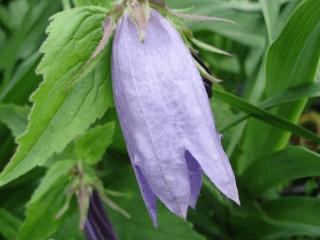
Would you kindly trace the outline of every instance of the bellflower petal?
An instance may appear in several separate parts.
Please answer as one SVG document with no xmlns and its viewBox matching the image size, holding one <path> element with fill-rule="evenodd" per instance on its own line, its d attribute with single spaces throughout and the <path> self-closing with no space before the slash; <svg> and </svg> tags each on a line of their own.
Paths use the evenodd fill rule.
<svg viewBox="0 0 320 240">
<path fill-rule="evenodd" d="M 200 166 L 196 160 L 189 152 L 190 151 L 186 151 L 185 154 L 185 156 L 189 173 L 190 182 L 191 186 L 191 194 L 190 201 L 189 205 L 193 208 L 195 208 L 195 207 L 198 197 L 199 196 L 202 184 L 202 170 Z"/>
<path fill-rule="evenodd" d="M 139 166 L 134 166 L 135 173 L 137 177 L 138 183 L 142 193 L 143 198 L 146 204 L 148 211 L 155 226 L 157 226 L 157 222 L 156 203 L 156 197 L 149 185 L 148 182 L 142 173 Z"/>
<path fill-rule="evenodd" d="M 132 164 L 136 174 L 142 194 L 154 223 L 156 223 L 156 198 L 159 198 L 173 213 L 185 218 L 189 206 L 194 207 L 200 191 L 202 171 L 207 175 L 220 191 L 233 200 L 239 202 L 235 179 L 229 162 L 222 148 L 219 135 L 216 131 L 211 109 L 203 82 L 190 53 L 176 29 L 156 11 L 152 11 L 147 28 L 144 42 L 139 41 L 138 32 L 130 17 L 126 14 L 118 22 L 113 45 L 112 62 L 112 69 L 113 89 L 116 107 Z"/>
</svg>

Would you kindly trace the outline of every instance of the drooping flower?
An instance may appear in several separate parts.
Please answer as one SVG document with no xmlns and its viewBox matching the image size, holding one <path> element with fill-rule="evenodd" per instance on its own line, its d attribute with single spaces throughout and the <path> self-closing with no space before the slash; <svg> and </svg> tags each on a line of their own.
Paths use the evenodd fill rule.
<svg viewBox="0 0 320 240">
<path fill-rule="evenodd" d="M 217 133 L 205 88 L 192 56 L 177 30 L 163 17 L 153 9 L 145 30 L 144 41 L 139 40 L 140 35 L 132 18 L 126 12 L 118 22 L 113 43 L 112 60 L 112 70 L 113 90 L 116 107 L 129 154 L 143 197 L 153 221 L 156 226 L 156 198 L 160 199 L 172 212 L 184 218 L 186 217 L 188 206 L 195 207 L 202 183 L 202 171 L 206 174 L 219 190 L 229 198 L 239 203 L 238 193 L 234 176 L 228 159 L 221 146 L 221 136 Z"/>
</svg>

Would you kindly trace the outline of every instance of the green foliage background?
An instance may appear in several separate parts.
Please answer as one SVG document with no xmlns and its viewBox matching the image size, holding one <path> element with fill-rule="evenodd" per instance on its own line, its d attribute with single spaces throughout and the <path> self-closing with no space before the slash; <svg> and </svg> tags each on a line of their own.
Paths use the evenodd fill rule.
<svg viewBox="0 0 320 240">
<path fill-rule="evenodd" d="M 236 21 L 236 25 L 219 22 L 208 23 L 188 22 L 187 26 L 192 30 L 194 37 L 201 41 L 229 52 L 234 56 L 224 56 L 198 48 L 200 56 L 224 83 L 214 87 L 211 101 L 218 128 L 224 135 L 223 143 L 235 171 L 240 192 L 241 208 L 223 197 L 206 178 L 196 210 L 190 210 L 187 223 L 176 217 L 163 206 L 159 206 L 159 228 L 153 227 L 141 197 L 125 148 L 112 100 L 110 62 L 110 43 L 86 72 L 80 71 L 102 37 L 102 23 L 111 4 L 109 0 L 76 0 L 72 1 L 30 0 L 2 0 L 0 6 L 0 240 L 26 239 L 85 239 L 79 227 L 87 208 L 85 203 L 79 205 L 74 194 L 68 194 L 70 188 L 96 190 L 105 194 L 131 215 L 130 220 L 106 204 L 106 211 L 113 224 L 120 239 L 149 240 L 188 240 L 221 239 L 225 240 L 296 239 L 320 239 L 320 157 L 319 153 L 320 135 L 320 74 L 319 69 L 320 47 L 320 0 L 167 0 L 171 8 L 184 9 L 196 14 L 222 17 Z M 66 86 L 77 76 L 75 87 L 66 91 Z M 74 173 L 75 166 L 79 168 L 85 177 L 81 178 Z M 56 214 L 65 210 L 59 219 Z"/>
</svg>

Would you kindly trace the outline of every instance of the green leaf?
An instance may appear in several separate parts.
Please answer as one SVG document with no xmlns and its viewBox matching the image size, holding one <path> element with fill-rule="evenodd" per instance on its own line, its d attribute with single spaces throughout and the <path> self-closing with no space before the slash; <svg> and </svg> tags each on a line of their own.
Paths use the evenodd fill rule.
<svg viewBox="0 0 320 240">
<path fill-rule="evenodd" d="M 35 75 L 34 70 L 40 58 L 40 54 L 38 51 L 20 64 L 15 71 L 9 83 L 2 88 L 0 92 L 0 102 L 12 102 L 16 103 L 20 101 L 21 97 L 26 98 L 25 94 L 28 94 L 30 90 L 38 84 L 38 77 Z M 25 81 L 28 81 L 28 87 L 25 86 Z M 31 79 L 30 74 L 32 77 Z"/>
<path fill-rule="evenodd" d="M 318 237 L 320 234 L 320 222 L 319 218 L 320 210 L 320 200 L 315 198 L 307 197 L 288 197 L 286 198 L 281 198 L 265 202 L 262 206 L 266 214 L 269 218 L 273 219 L 278 222 L 277 224 L 286 228 L 290 228 L 289 232 L 291 236 L 296 235 L 301 235 Z"/>
<path fill-rule="evenodd" d="M 21 221 L 16 217 L 12 214 L 6 210 L 2 208 L 0 208 L 0 235 L 1 235 L 7 239 L 16 239 L 16 235 L 20 225 L 21 225 Z"/>
<path fill-rule="evenodd" d="M 310 85 L 304 86 L 297 88 L 290 89 L 282 93 L 280 93 L 276 95 L 266 99 L 258 104 L 257 103 L 258 107 L 265 109 L 271 108 L 282 104 L 293 102 L 300 100 L 304 98 L 311 98 L 320 97 L 320 83 L 316 83 Z M 250 115 L 250 114 L 241 113 L 237 115 L 226 121 L 224 121 L 224 124 L 219 128 L 222 132 L 237 124 L 251 116 Z"/>
<path fill-rule="evenodd" d="M 271 45 L 268 51 L 266 68 L 267 84 L 267 95 L 272 96 L 276 93 L 282 92 L 289 88 L 301 86 L 301 85 L 313 82 L 317 71 L 319 61 L 320 51 L 320 2 L 316 0 L 305 0 L 290 18 L 278 39 Z"/>
<path fill-rule="evenodd" d="M 233 239 L 237 240 L 250 239 L 250 240 L 279 239 L 279 233 L 283 232 L 280 226 L 271 222 L 259 215 L 254 215 L 249 212 L 243 216 L 236 216 L 231 219 L 234 235 Z"/>
<path fill-rule="evenodd" d="M 125 142 L 120 125 L 117 113 L 115 108 L 113 107 L 112 107 L 108 109 L 108 111 L 105 116 L 105 120 L 109 122 L 114 122 L 115 124 L 115 131 L 112 144 L 110 145 L 110 149 L 112 149 L 112 150 L 126 154 L 127 154 L 127 151 Z"/>
<path fill-rule="evenodd" d="M 320 1 L 314 0 L 303 0 L 290 17 L 278 38 L 270 47 L 267 54 L 266 65 L 266 98 L 279 94 L 291 88 L 306 85 L 315 81 L 320 55 Z M 250 121 L 247 129 L 246 136 L 243 146 L 244 153 L 242 157 L 239 161 L 243 170 L 255 159 L 259 156 L 268 154 L 282 149 L 288 144 L 291 134 L 257 121 Z M 297 122 L 307 103 L 307 99 L 303 99 L 296 102 L 280 106 L 272 112 L 275 114 L 292 122 Z M 257 133 L 261 133 L 258 139 L 255 137 Z"/>
<path fill-rule="evenodd" d="M 75 208 L 73 212 L 72 210 L 69 214 L 68 212 L 68 218 L 65 219 L 63 224 L 56 233 L 52 237 L 52 239 L 61 240 L 86 240 L 85 235 L 77 226 L 79 225 L 79 211 L 76 209 Z M 74 207 L 77 208 L 78 206 Z"/>
<path fill-rule="evenodd" d="M 61 178 L 66 178 L 68 175 L 71 169 L 75 164 L 75 161 L 71 160 L 65 160 L 63 161 L 59 161 L 54 164 L 47 172 L 45 176 L 42 180 L 41 183 L 34 193 L 32 197 L 28 203 L 28 205 L 32 204 L 38 201 L 46 195 Z"/>
<path fill-rule="evenodd" d="M 268 38 L 270 43 L 274 41 L 276 31 L 275 30 L 277 19 L 280 9 L 280 5 L 281 5 L 279 0 L 260 0 L 260 2 L 265 20 L 267 28 L 268 34 Z"/>
<path fill-rule="evenodd" d="M 57 220 L 55 217 L 56 215 L 62 207 L 66 198 L 65 191 L 69 180 L 68 176 L 71 169 L 74 164 L 74 161 L 59 161 L 50 168 L 42 180 L 40 185 L 35 192 L 27 205 L 26 218 L 21 227 L 18 234 L 18 240 L 27 240 L 31 239 L 38 240 L 46 239 L 52 235 L 59 227 L 62 223 L 61 219 Z"/>
<path fill-rule="evenodd" d="M 259 119 L 269 124 L 271 124 L 280 128 L 286 130 L 299 136 L 301 136 L 311 140 L 317 143 L 320 143 L 320 137 L 313 133 L 301 127 L 282 118 L 274 114 L 268 112 L 258 107 L 253 105 L 238 97 L 229 93 L 216 89 L 214 89 L 214 94 L 216 98 L 227 103 L 231 106 L 244 112 L 249 113 L 254 117 Z"/>
<path fill-rule="evenodd" d="M 273 187 L 277 187 L 281 184 L 286 183 L 292 180 L 307 177 L 311 177 L 320 175 L 320 155 L 305 149 L 297 147 L 290 147 L 282 151 L 257 159 L 248 167 L 241 178 L 243 183 L 250 191 L 253 195 L 259 195 Z"/>
<path fill-rule="evenodd" d="M 112 6 L 112 1 L 108 0 L 73 0 L 74 4 L 78 7 L 81 6 L 92 5 L 90 6 L 95 5 L 100 6 L 108 8 L 111 8 Z"/>
<path fill-rule="evenodd" d="M 131 218 L 128 219 L 116 212 L 110 210 L 109 213 L 112 222 L 119 236 L 119 239 L 125 240 L 134 239 L 144 239 L 161 240 L 165 239 L 188 240 L 204 240 L 205 238 L 192 229 L 191 223 L 187 223 L 182 220 L 171 213 L 163 206 L 158 201 L 158 209 L 159 227 L 155 228 L 152 224 L 150 216 L 147 212 L 146 207 L 143 201 L 134 176 L 133 171 L 130 166 L 121 166 L 117 173 L 114 169 L 112 172 L 116 180 L 109 186 L 119 192 L 121 192 L 125 195 L 117 198 L 116 201 L 119 206 L 124 209 L 130 214 Z"/>
<path fill-rule="evenodd" d="M 206 43 L 200 41 L 194 38 L 193 37 L 192 41 L 196 46 L 202 49 L 210 52 L 224 55 L 228 56 L 232 56 L 233 55 L 225 51 L 210 45 Z"/>
<path fill-rule="evenodd" d="M 39 2 L 33 1 L 11 1 L 14 3 L 19 3 L 17 4 L 12 4 L 11 9 L 12 13 L 10 21 L 12 19 L 14 25 L 18 25 L 16 30 L 11 34 L 6 46 L 0 53 L 0 59 L 6 59 L 0 62 L 0 69 L 5 69 L 4 73 L 3 86 L 7 85 L 10 82 L 15 69 L 15 65 L 22 57 L 38 50 L 39 46 L 38 46 L 42 40 L 42 36 L 48 20 L 49 16 L 56 12 L 59 8 L 61 4 L 60 1 L 43 0 Z M 23 11 L 22 12 L 20 7 L 23 7 Z"/>
<path fill-rule="evenodd" d="M 220 23 L 216 22 L 208 24 L 190 23 L 191 29 L 194 31 L 207 31 L 214 32 L 227 37 L 242 44 L 251 46 L 255 48 L 263 48 L 265 45 L 265 40 L 264 36 L 265 26 L 260 22 L 261 16 L 259 3 L 255 2 L 208 0 L 200 0 L 196 1 L 192 0 L 179 1 L 173 0 L 168 0 L 168 4 L 174 8 L 188 8 L 192 7 L 192 13 L 197 14 L 220 17 L 232 20 L 239 25 Z"/>
<path fill-rule="evenodd" d="M 113 137 L 115 129 L 115 123 L 109 123 L 103 125 L 97 126 L 91 129 L 81 136 L 75 141 L 75 152 L 78 158 L 82 160 L 86 163 L 91 165 L 95 164 L 102 159 L 104 153 L 105 153 L 106 149 L 112 142 Z"/>
<path fill-rule="evenodd" d="M 244 210 L 242 215 L 237 215 L 231 219 L 235 238 L 240 240 L 245 239 L 291 239 L 295 237 L 299 239 L 308 239 L 307 237 L 318 237 L 320 233 L 320 222 L 318 217 L 320 209 L 320 200 L 318 199 L 307 197 L 285 197 L 263 202 L 260 207 L 260 212 L 259 214 Z"/>
<path fill-rule="evenodd" d="M 68 143 L 81 134 L 94 122 L 99 118 L 101 118 L 112 102 L 111 90 L 110 61 L 111 48 L 109 44 L 98 60 L 95 67 L 86 75 L 80 78 L 76 86 L 69 91 L 64 90 L 66 85 L 80 69 L 93 52 L 102 36 L 101 25 L 105 17 L 105 10 L 98 7 L 82 7 L 65 11 L 57 14 L 52 18 L 52 22 L 48 28 L 49 37 L 41 48 L 45 54 L 38 68 L 38 73 L 42 74 L 44 78 L 43 82 L 31 98 L 34 103 L 29 119 L 29 125 L 24 135 L 18 139 L 19 146 L 15 154 L 0 176 L 0 186 L 20 176 L 36 166 L 41 165 L 56 152 L 61 152 Z"/>
<path fill-rule="evenodd" d="M 20 135 L 25 131 L 27 124 L 27 114 L 28 116 L 30 110 L 29 107 L 22 107 L 10 104 L 0 104 L 0 122 L 1 122 L 7 126 L 11 131 L 13 136 L 16 137 Z"/>
</svg>

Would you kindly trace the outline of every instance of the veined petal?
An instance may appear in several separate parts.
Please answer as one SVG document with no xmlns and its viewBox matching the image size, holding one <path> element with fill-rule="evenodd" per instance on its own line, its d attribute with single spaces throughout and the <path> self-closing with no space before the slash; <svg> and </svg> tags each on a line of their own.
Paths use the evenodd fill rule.
<svg viewBox="0 0 320 240">
<path fill-rule="evenodd" d="M 230 164 L 222 148 L 218 134 L 215 129 L 214 121 L 204 85 L 190 53 L 184 44 L 178 32 L 159 13 L 152 11 L 146 31 L 145 41 L 142 43 L 139 39 L 137 31 L 129 16 L 125 14 L 118 24 L 113 46 L 112 63 L 113 88 L 116 107 L 128 149 L 144 199 L 148 207 L 150 215 L 155 218 L 155 205 L 152 193 L 156 196 L 174 213 L 184 218 L 186 217 L 188 206 L 194 206 L 201 187 L 201 168 L 221 191 L 231 199 L 238 201 L 238 195 L 234 177 Z"/>
<path fill-rule="evenodd" d="M 202 184 L 202 170 L 196 159 L 193 157 L 189 151 L 186 151 L 185 154 L 185 158 L 186 160 L 189 173 L 191 188 L 190 206 L 195 209 L 196 204 L 198 197 L 199 196 Z"/>
<path fill-rule="evenodd" d="M 179 139 L 179 132 L 173 115 L 179 116 L 178 112 L 184 109 L 179 105 L 180 95 L 172 95 L 172 91 L 177 87 L 174 80 L 174 75 L 169 64 L 162 60 L 167 57 L 167 52 L 162 50 L 168 43 L 174 45 L 166 31 L 154 15 L 150 18 L 144 43 L 140 42 L 134 25 L 129 17 L 125 15 L 117 29 L 113 49 L 113 83 L 114 93 L 117 110 L 128 147 L 131 159 L 136 156 L 134 164 L 138 166 L 153 192 L 171 211 L 184 218 L 186 217 L 191 192 L 190 187 L 190 182 L 184 154 L 183 139 Z M 174 105 L 179 104 L 177 109 Z"/>
<path fill-rule="evenodd" d="M 188 78 L 189 85 L 184 87 L 190 87 L 190 93 L 188 97 L 183 98 L 183 101 L 189 102 L 189 110 L 193 105 L 196 108 L 201 109 L 201 113 L 198 115 L 196 110 L 189 115 L 189 124 L 195 127 L 188 129 L 186 138 L 187 142 L 186 148 L 198 162 L 205 173 L 221 192 L 238 204 L 240 203 L 235 178 L 230 164 L 221 144 L 221 135 L 217 133 L 210 105 L 201 76 L 195 66 L 194 61 L 188 49 L 185 47 L 180 35 L 164 18 L 160 18 L 161 23 L 167 26 L 166 28 L 171 36 L 175 38 L 177 42 L 181 43 L 177 45 L 184 47 L 176 48 L 175 53 L 181 60 L 181 64 L 183 64 L 188 71 L 183 78 Z"/>
<path fill-rule="evenodd" d="M 140 167 L 134 164 L 133 166 L 138 182 L 140 188 L 142 193 L 143 199 L 146 204 L 147 208 L 153 222 L 154 226 L 158 226 L 157 219 L 157 214 L 156 197 L 149 185 L 148 182 L 140 169 Z"/>
</svg>

